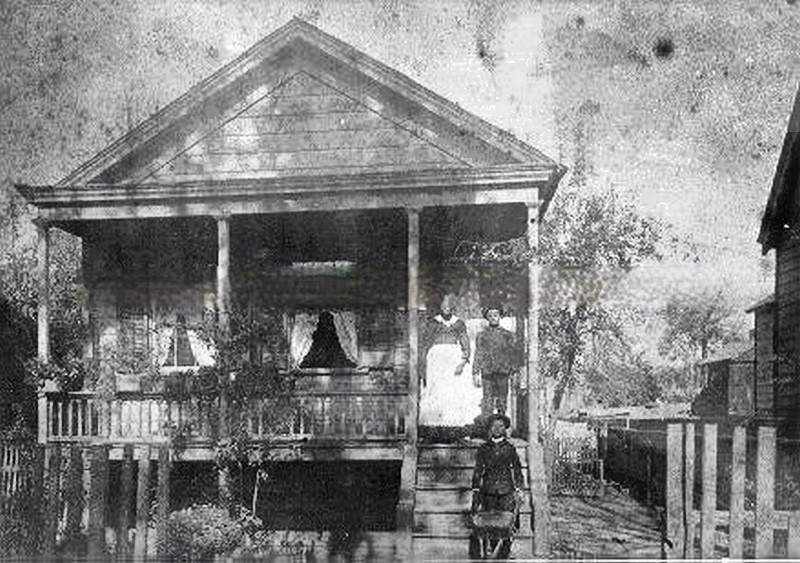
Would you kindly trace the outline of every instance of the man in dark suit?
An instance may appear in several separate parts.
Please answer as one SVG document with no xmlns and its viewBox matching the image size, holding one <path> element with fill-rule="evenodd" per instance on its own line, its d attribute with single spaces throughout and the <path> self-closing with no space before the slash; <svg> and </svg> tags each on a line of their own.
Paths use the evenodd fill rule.
<svg viewBox="0 0 800 563">
<path fill-rule="evenodd" d="M 506 435 L 510 424 L 510 418 L 497 412 L 488 418 L 489 437 L 478 449 L 472 483 L 472 511 L 495 511 L 514 512 L 523 482 L 521 463 L 515 447 L 511 444 Z M 505 539 L 502 546 L 498 546 L 498 557 L 504 559 L 508 557 L 511 547 L 511 540 Z M 476 557 L 476 544 L 474 536 L 470 542 L 470 557 Z"/>
<path fill-rule="evenodd" d="M 515 496 L 522 486 L 523 480 L 520 460 L 515 447 L 510 443 L 506 436 L 507 430 L 510 426 L 510 419 L 505 415 L 498 413 L 488 417 L 489 439 L 478 448 L 475 468 L 472 481 L 473 499 L 473 510 L 479 506 L 484 510 L 491 510 L 514 511 Z"/>
</svg>

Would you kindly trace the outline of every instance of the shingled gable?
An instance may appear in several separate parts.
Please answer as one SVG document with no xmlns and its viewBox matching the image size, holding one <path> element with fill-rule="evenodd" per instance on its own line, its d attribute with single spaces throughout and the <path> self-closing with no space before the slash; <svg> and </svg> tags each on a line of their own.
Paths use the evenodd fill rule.
<svg viewBox="0 0 800 563">
<path fill-rule="evenodd" d="M 173 214 L 162 204 L 183 205 L 182 213 L 207 213 L 210 200 L 221 209 L 226 199 L 272 198 L 274 211 L 299 209 L 293 203 L 293 194 L 319 193 L 330 202 L 349 192 L 349 200 L 339 202 L 338 207 L 361 203 L 376 194 L 402 194 L 391 200 L 402 207 L 414 193 L 441 193 L 441 199 L 453 203 L 442 190 L 478 190 L 475 201 L 494 202 L 496 197 L 485 191 L 536 187 L 542 215 L 565 169 L 532 147 L 366 55 L 300 19 L 293 19 L 108 147 L 53 186 L 16 185 L 19 192 L 51 219 L 105 218 L 102 206 L 128 206 L 134 215 L 146 205 L 149 213 Z"/>
<path fill-rule="evenodd" d="M 800 90 L 799 88 L 794 104 L 770 193 L 762 221 L 759 235 L 757 241 L 761 243 L 764 254 L 779 243 L 781 234 L 787 227 L 795 227 L 798 221 L 798 191 L 800 191 Z"/>
</svg>

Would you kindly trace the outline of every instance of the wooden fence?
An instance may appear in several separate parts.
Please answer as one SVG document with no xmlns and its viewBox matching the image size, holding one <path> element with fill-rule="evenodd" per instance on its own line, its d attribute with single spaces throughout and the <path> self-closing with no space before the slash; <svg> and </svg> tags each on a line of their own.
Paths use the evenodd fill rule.
<svg viewBox="0 0 800 563">
<path fill-rule="evenodd" d="M 599 457 L 596 438 L 592 437 L 557 437 L 552 442 L 552 466 L 550 486 L 550 494 L 560 496 L 601 496 L 604 491 L 604 460 Z"/>
<path fill-rule="evenodd" d="M 55 444 L 16 447 L 21 453 L 19 457 L 17 487 L 12 493 L 0 496 L 0 559 L 27 559 L 38 557 L 49 560 L 60 554 L 77 555 L 84 553 L 91 559 L 104 560 L 114 555 L 125 557 L 133 556 L 138 560 L 148 555 L 161 555 L 159 549 L 165 534 L 169 494 L 170 454 L 168 446 L 125 445 L 119 473 L 119 490 L 109 490 L 110 474 L 109 447 L 105 445 Z M 115 529 L 115 545 L 106 545 L 106 528 Z M 150 523 L 152 501 L 156 506 L 154 526 Z M 157 469 L 157 479 L 151 479 L 151 468 Z M 114 521 L 108 521 L 109 514 L 114 514 Z"/>
<path fill-rule="evenodd" d="M 758 427 L 755 441 L 751 440 L 749 449 L 747 428 L 739 426 L 731 428 L 730 437 L 719 435 L 717 424 L 709 423 L 696 428 L 694 423 L 671 423 L 666 426 L 666 537 L 672 546 L 666 551 L 670 558 L 714 558 L 725 556 L 735 559 L 750 557 L 761 559 L 776 556 L 800 557 L 800 510 L 776 510 L 776 430 L 772 427 Z M 755 497 L 746 492 L 748 452 L 753 462 Z M 718 458 L 719 443 L 727 444 L 724 460 Z M 718 492 L 728 497 L 718 499 Z M 729 437 L 731 450 L 726 451 Z M 721 504 L 728 510 L 718 510 Z M 776 531 L 780 531 L 780 542 L 777 537 Z M 700 499 L 694 498 L 698 491 Z"/>
</svg>

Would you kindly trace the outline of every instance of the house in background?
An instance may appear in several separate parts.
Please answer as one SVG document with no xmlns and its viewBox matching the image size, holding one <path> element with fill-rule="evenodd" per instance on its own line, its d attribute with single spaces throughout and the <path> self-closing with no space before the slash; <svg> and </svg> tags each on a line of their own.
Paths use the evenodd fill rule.
<svg viewBox="0 0 800 563">
<path fill-rule="evenodd" d="M 759 394 L 763 399 L 758 409 L 771 416 L 783 431 L 794 434 L 800 430 L 800 325 L 800 90 L 793 108 L 764 214 L 758 239 L 764 253 L 774 249 L 776 260 L 774 302 L 755 313 L 764 315 L 760 324 L 757 320 L 756 342 L 766 342 L 772 337 L 772 364 L 769 368 L 770 345 L 766 345 L 757 353 L 759 364 L 757 369 L 760 379 Z M 769 381 L 772 381 L 772 392 L 769 391 Z M 773 399 L 770 406 L 768 398 L 771 394 Z"/>
<path fill-rule="evenodd" d="M 702 418 L 725 417 L 751 417 L 755 410 L 754 394 L 755 372 L 754 348 L 752 343 L 741 343 L 734 347 L 721 351 L 710 358 L 700 363 L 698 367 L 704 384 L 700 392 L 692 401 L 692 414 Z"/>
<path fill-rule="evenodd" d="M 215 365 L 215 351 L 198 329 L 209 310 L 222 333 L 229 330 L 234 309 L 261 320 L 267 328 L 250 343 L 250 359 L 294 378 L 297 409 L 277 430 L 263 424 L 277 397 L 255 393 L 244 410 L 251 441 L 300 455 L 275 471 L 270 495 L 306 490 L 305 498 L 285 497 L 271 504 L 275 527 L 319 530 L 354 510 L 327 501 L 361 491 L 364 532 L 384 533 L 395 554 L 413 545 L 413 557 L 466 557 L 466 527 L 473 446 L 418 444 L 420 324 L 446 291 L 457 295 L 456 310 L 476 330 L 482 306 L 501 298 L 520 339 L 527 341 L 527 388 L 543 389 L 537 367 L 538 227 L 564 170 L 540 152 L 307 23 L 292 20 L 54 185 L 17 187 L 38 210 L 40 303 L 38 322 L 39 359 L 50 359 L 47 290 L 49 229 L 60 228 L 81 238 L 90 330 L 86 356 L 108 362 L 110 357 L 131 357 L 155 365 L 159 375 Z M 203 412 L 187 400 L 168 400 L 160 386 L 146 386 L 135 364 L 115 371 L 111 396 L 87 386 L 83 391 L 64 393 L 49 387 L 39 400 L 39 438 L 46 444 L 101 446 L 110 453 L 112 470 L 135 457 L 143 471 L 157 460 L 161 494 L 169 490 L 169 463 L 179 463 L 186 481 L 214 466 L 213 418 L 227 407 L 221 398 Z M 462 241 L 489 246 L 517 241 L 535 258 L 508 272 L 450 261 Z M 534 477 L 517 546 L 530 556 L 531 536 L 545 555 L 547 517 L 531 519 L 531 511 L 547 514 L 546 483 Z M 535 438 L 518 445 L 532 477 L 545 475 L 538 427 L 539 395 L 529 393 L 526 420 L 515 421 Z M 169 428 L 184 429 L 179 458 Z M 103 526 L 103 509 L 89 512 L 90 527 Z M 134 518 L 146 521 L 148 511 L 136 508 Z M 114 499 L 113 506 L 130 504 L 131 498 Z M 508 291 L 495 293 L 501 280 Z"/>
</svg>

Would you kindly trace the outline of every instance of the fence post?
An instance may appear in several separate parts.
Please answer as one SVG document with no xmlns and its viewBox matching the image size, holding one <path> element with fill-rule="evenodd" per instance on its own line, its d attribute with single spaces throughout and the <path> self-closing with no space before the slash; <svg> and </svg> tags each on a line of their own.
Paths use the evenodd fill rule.
<svg viewBox="0 0 800 563">
<path fill-rule="evenodd" d="M 120 555 L 126 555 L 130 552 L 130 548 L 128 538 L 128 531 L 130 515 L 130 508 L 133 492 L 133 444 L 126 444 L 123 450 L 123 456 L 121 474 L 121 491 L 120 506 L 117 535 L 117 553 Z"/>
<path fill-rule="evenodd" d="M 163 549 L 165 545 L 167 520 L 169 512 L 169 477 L 170 471 L 169 446 L 164 445 L 159 448 L 158 455 L 158 489 L 156 530 L 157 542 L 157 552 L 160 557 L 164 555 Z"/>
<path fill-rule="evenodd" d="M 95 445 L 91 449 L 90 484 L 89 509 L 88 544 L 88 555 L 90 559 L 99 559 L 106 556 L 105 533 L 105 507 L 107 495 L 108 477 L 108 447 L 104 445 Z"/>
<path fill-rule="evenodd" d="M 746 428 L 738 426 L 733 429 L 731 480 L 729 515 L 729 557 L 734 560 L 741 560 L 743 556 L 744 513 L 745 509 L 744 502 L 746 466 Z"/>
<path fill-rule="evenodd" d="M 42 552 L 45 559 L 49 559 L 54 556 L 58 517 L 59 485 L 61 458 L 60 445 L 56 444 L 46 449 L 47 467 L 47 474 L 46 478 L 47 484 L 46 501 L 46 505 L 44 517 L 44 535 L 42 543 Z"/>
<path fill-rule="evenodd" d="M 667 550 L 667 557 L 671 559 L 679 559 L 683 557 L 683 542 L 684 538 L 683 527 L 683 429 L 681 424 L 667 424 L 667 470 L 666 474 L 667 484 L 667 505 L 666 509 L 667 515 L 667 540 L 672 542 L 672 548 Z"/>
<path fill-rule="evenodd" d="M 695 526 L 694 501 L 695 455 L 695 428 L 694 423 L 688 423 L 685 425 L 684 442 L 684 516 L 685 533 L 684 558 L 693 560 L 694 556 Z"/>
<path fill-rule="evenodd" d="M 33 448 L 31 479 L 30 483 L 31 489 L 31 502 L 27 512 L 31 517 L 31 527 L 28 531 L 27 539 L 28 553 L 32 555 L 42 553 L 42 536 L 44 517 L 43 519 L 46 499 L 45 488 L 45 446 L 37 443 Z"/>
<path fill-rule="evenodd" d="M 65 489 L 65 501 L 67 505 L 67 511 L 66 534 L 68 536 L 80 534 L 82 521 L 84 502 L 85 504 L 83 484 L 83 454 L 81 445 L 70 445 L 69 469 L 67 475 L 67 481 Z"/>
<path fill-rule="evenodd" d="M 148 517 L 150 504 L 149 499 L 150 453 L 150 448 L 147 446 L 143 446 L 138 463 L 137 487 L 136 524 L 136 531 L 134 547 L 134 557 L 137 561 L 142 559 L 146 556 L 147 548 Z"/>
<path fill-rule="evenodd" d="M 756 506 L 756 536 L 755 555 L 757 559 L 767 558 L 772 554 L 773 542 L 774 501 L 776 430 L 772 427 L 759 427 L 757 449 L 758 454 L 757 477 Z"/>
<path fill-rule="evenodd" d="M 703 441 L 702 476 L 701 532 L 701 558 L 708 559 L 714 557 L 715 538 L 716 496 L 717 474 L 717 424 L 704 424 Z"/>
<path fill-rule="evenodd" d="M 789 515 L 788 524 L 788 539 L 787 552 L 788 558 L 797 560 L 800 559 L 800 511 L 794 511 Z"/>
</svg>

